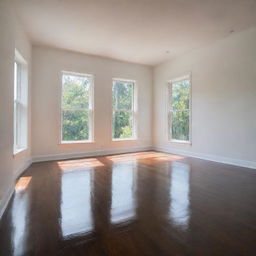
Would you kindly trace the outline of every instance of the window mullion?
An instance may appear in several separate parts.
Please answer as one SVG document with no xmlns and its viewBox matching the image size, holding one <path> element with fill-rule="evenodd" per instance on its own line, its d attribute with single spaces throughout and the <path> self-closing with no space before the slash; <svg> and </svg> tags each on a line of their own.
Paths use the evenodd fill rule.
<svg viewBox="0 0 256 256">
<path fill-rule="evenodd" d="M 65 111 L 80 111 L 89 110 L 89 108 L 72 108 L 62 107 L 62 110 Z"/>
<path fill-rule="evenodd" d="M 131 110 L 119 109 L 118 109 L 114 110 L 117 112 L 126 112 L 131 113 L 135 111 Z"/>
<path fill-rule="evenodd" d="M 168 111 L 175 112 L 179 112 L 190 111 L 190 109 L 189 109 L 175 110 L 172 109 Z"/>
</svg>

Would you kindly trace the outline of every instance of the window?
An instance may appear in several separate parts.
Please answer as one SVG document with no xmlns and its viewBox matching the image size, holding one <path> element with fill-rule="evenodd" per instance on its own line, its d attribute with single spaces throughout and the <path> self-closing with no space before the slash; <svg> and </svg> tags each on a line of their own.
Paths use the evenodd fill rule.
<svg viewBox="0 0 256 256">
<path fill-rule="evenodd" d="M 93 77 L 90 75 L 77 74 L 73 73 L 63 72 L 62 75 L 62 125 L 61 142 L 64 143 L 87 142 L 93 141 Z"/>
<path fill-rule="evenodd" d="M 190 128 L 191 112 L 191 106 L 190 93 L 191 89 L 190 78 L 191 77 L 187 76 L 185 77 L 170 81 L 168 87 L 169 91 L 168 104 L 169 105 L 168 112 L 169 127 L 168 131 L 169 135 L 169 140 L 173 141 L 182 142 L 190 142 L 191 140 Z"/>
<path fill-rule="evenodd" d="M 14 72 L 14 154 L 24 150 L 27 148 L 28 130 L 28 77 L 27 64 L 23 57 L 19 53 L 16 49 L 15 51 Z"/>
<path fill-rule="evenodd" d="M 135 139 L 136 136 L 135 131 L 135 99 L 134 101 L 135 95 L 135 81 L 129 81 L 121 80 L 113 79 L 112 96 L 112 105 L 113 109 L 112 124 L 112 136 L 113 140 L 120 140 Z"/>
</svg>

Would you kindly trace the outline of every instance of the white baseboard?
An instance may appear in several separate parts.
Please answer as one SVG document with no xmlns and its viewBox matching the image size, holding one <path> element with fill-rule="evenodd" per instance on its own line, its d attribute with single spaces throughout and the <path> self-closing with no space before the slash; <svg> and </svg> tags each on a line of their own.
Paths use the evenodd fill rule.
<svg viewBox="0 0 256 256">
<path fill-rule="evenodd" d="M 32 163 L 32 159 L 31 158 L 27 160 L 17 171 L 17 177 L 16 177 L 17 179 L 20 175 L 21 177 L 21 175 L 25 170 L 29 168 Z"/>
<path fill-rule="evenodd" d="M 168 153 L 185 156 L 190 157 L 198 158 L 200 159 L 212 161 L 216 162 L 221 163 L 238 166 L 248 168 L 256 169 L 256 162 L 251 161 L 247 161 L 238 159 L 235 159 L 224 157 L 213 155 L 192 152 L 179 150 L 168 148 L 157 147 L 153 147 L 154 150 Z"/>
<path fill-rule="evenodd" d="M 7 192 L 2 198 L 0 202 L 0 220 L 1 218 L 2 217 L 4 213 L 11 198 L 14 191 L 14 185 L 12 185 L 8 190 Z"/>
<path fill-rule="evenodd" d="M 8 190 L 7 192 L 2 198 L 0 202 L 0 220 L 4 213 L 9 202 L 13 194 L 15 185 L 12 185 Z M 32 164 L 32 160 L 30 159 L 29 159 L 16 171 L 16 179 Z"/>
<path fill-rule="evenodd" d="M 141 151 L 146 151 L 154 149 L 150 146 L 146 146 L 148 147 L 137 147 L 125 149 L 116 149 L 100 150 L 91 152 L 75 153 L 58 154 L 52 155 L 43 155 L 35 156 L 31 159 L 33 163 L 38 162 L 48 161 L 61 160 L 70 159 L 74 158 L 87 157 L 102 156 L 116 154 L 129 153 Z"/>
</svg>

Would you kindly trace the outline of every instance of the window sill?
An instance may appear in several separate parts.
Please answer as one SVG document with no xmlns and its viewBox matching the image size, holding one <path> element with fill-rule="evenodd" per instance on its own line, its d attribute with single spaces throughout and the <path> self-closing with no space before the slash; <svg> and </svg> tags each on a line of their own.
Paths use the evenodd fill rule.
<svg viewBox="0 0 256 256">
<path fill-rule="evenodd" d="M 126 138 L 124 139 L 112 139 L 113 142 L 124 141 L 136 141 L 139 139 L 133 138 Z"/>
<path fill-rule="evenodd" d="M 15 156 L 21 153 L 22 153 L 22 152 L 27 150 L 27 148 L 23 147 L 25 148 L 15 149 L 13 155 L 14 156 Z"/>
<path fill-rule="evenodd" d="M 89 140 L 85 141 L 62 141 L 58 144 L 60 145 L 64 145 L 77 144 L 87 144 L 94 143 L 96 142 L 92 140 Z"/>
<path fill-rule="evenodd" d="M 170 143 L 172 143 L 185 144 L 192 145 L 192 142 L 190 141 L 176 140 L 169 140 Z"/>
</svg>

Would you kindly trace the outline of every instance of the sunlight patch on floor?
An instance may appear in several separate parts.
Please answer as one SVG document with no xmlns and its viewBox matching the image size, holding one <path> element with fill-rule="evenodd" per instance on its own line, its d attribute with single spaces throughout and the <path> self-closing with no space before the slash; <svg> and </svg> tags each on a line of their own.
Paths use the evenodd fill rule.
<svg viewBox="0 0 256 256">
<path fill-rule="evenodd" d="M 59 167 L 62 171 L 67 170 L 78 169 L 90 167 L 100 167 L 105 165 L 95 158 L 89 158 L 87 159 L 80 159 L 72 160 L 58 161 L 57 163 Z"/>
<path fill-rule="evenodd" d="M 32 178 L 33 177 L 29 176 L 27 177 L 23 177 L 19 178 L 15 186 L 15 191 L 18 192 L 22 192 L 22 191 L 26 190 L 26 189 L 28 186 Z"/>
<path fill-rule="evenodd" d="M 111 162 L 116 162 L 131 161 L 143 159 L 152 158 L 153 160 L 160 161 L 173 161 L 183 159 L 186 157 L 176 155 L 172 155 L 165 153 L 158 152 L 154 152 L 148 151 L 150 152 L 143 152 L 131 153 L 120 155 L 108 156 L 106 157 L 107 159 L 113 161 Z"/>
</svg>

